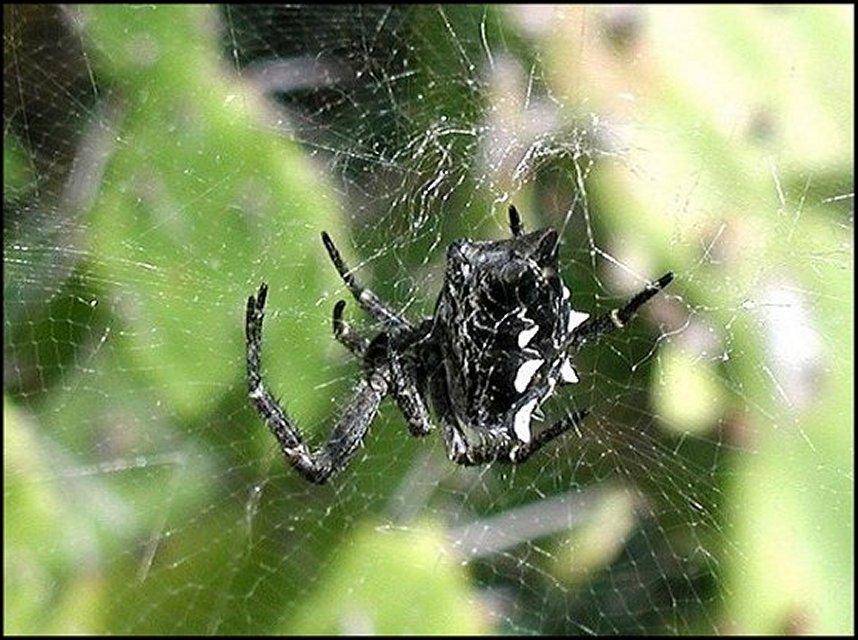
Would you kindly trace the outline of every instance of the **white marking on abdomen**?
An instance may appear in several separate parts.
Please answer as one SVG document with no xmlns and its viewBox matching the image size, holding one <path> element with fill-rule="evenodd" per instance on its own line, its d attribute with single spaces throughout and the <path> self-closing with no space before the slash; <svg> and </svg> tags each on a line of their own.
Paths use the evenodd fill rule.
<svg viewBox="0 0 858 640">
<path fill-rule="evenodd" d="M 547 379 L 548 385 L 548 391 L 545 396 L 547 398 L 553 395 L 557 382 L 556 378 L 549 375 Z"/>
<path fill-rule="evenodd" d="M 520 348 L 523 348 L 529 343 L 539 330 L 539 325 L 534 325 L 534 326 L 523 330 L 519 333 L 518 338 L 518 344 Z"/>
<path fill-rule="evenodd" d="M 570 332 L 576 328 L 590 317 L 590 314 L 576 311 L 574 309 L 570 309 L 568 324 L 568 330 Z"/>
<path fill-rule="evenodd" d="M 531 419 L 531 415 L 539 399 L 533 399 L 522 406 L 516 414 L 514 420 L 514 431 L 519 440 L 526 443 L 530 442 L 531 438 L 530 425 Z"/>
<path fill-rule="evenodd" d="M 540 359 L 525 361 L 518 369 L 514 383 L 515 390 L 521 393 L 524 391 L 530 383 L 538 369 L 542 366 L 544 360 Z"/>
<path fill-rule="evenodd" d="M 570 362 L 567 357 L 562 363 L 560 369 L 560 374 L 563 381 L 567 383 L 575 383 L 579 382 L 579 379 L 577 373 L 572 366 Z"/>
</svg>

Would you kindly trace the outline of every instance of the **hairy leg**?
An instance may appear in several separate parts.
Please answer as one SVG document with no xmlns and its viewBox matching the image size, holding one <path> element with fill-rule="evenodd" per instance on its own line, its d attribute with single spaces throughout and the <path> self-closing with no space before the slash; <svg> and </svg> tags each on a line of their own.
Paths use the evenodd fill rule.
<svg viewBox="0 0 858 640">
<path fill-rule="evenodd" d="M 358 383 L 348 404 L 333 428 L 331 435 L 324 445 L 312 453 L 307 447 L 296 425 L 284 409 L 271 394 L 263 382 L 261 371 L 261 338 L 267 287 L 263 282 L 256 296 L 249 296 L 247 305 L 246 320 L 248 394 L 257 410 L 277 440 L 286 459 L 306 480 L 318 484 L 324 483 L 334 474 L 346 466 L 363 440 L 370 424 L 376 415 L 381 401 L 389 392 L 388 383 L 381 375 L 374 373 Z"/>
</svg>

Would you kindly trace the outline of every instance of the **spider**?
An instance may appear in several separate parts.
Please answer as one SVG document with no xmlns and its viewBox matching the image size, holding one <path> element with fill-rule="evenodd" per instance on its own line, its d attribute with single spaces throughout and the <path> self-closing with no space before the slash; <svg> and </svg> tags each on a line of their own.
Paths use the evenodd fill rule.
<svg viewBox="0 0 858 640">
<path fill-rule="evenodd" d="M 334 265 L 356 302 L 382 326 L 372 339 L 354 331 L 343 318 L 344 300 L 337 301 L 333 309 L 333 336 L 363 363 L 364 373 L 326 443 L 312 452 L 293 420 L 271 394 L 262 379 L 260 359 L 263 320 L 268 288 L 264 282 L 246 304 L 246 351 L 249 397 L 277 440 L 287 461 L 307 480 L 321 485 L 345 467 L 361 444 L 384 398 L 392 394 L 412 436 L 425 436 L 433 430 L 429 405 L 440 423 L 448 458 L 461 465 L 478 465 L 494 461 L 520 463 L 585 418 L 590 411 L 578 411 L 537 432 L 532 431 L 532 413 L 561 386 L 578 382 L 578 375 L 569 359 L 584 343 L 625 326 L 639 308 L 673 280 L 670 271 L 629 299 L 625 305 L 596 318 L 570 308 L 570 293 L 558 273 L 558 233 L 550 228 L 525 233 L 517 208 L 509 206 L 508 216 L 512 238 L 498 241 L 457 240 L 448 247 L 443 286 L 432 317 L 412 323 L 356 280 L 326 232 L 321 239 Z"/>
</svg>

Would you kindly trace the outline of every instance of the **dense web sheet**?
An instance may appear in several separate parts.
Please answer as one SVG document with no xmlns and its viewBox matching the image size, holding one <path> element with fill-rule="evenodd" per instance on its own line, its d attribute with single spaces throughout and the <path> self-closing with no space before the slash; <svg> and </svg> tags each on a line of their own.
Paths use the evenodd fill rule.
<svg viewBox="0 0 858 640">
<path fill-rule="evenodd" d="M 852 225 L 852 9 L 687 9 L 418 6 L 240 6 L 215 7 L 4 7 L 4 304 L 5 630 L 12 632 L 308 633 L 611 633 L 848 632 L 852 627 Z M 604 314 L 669 269 L 677 279 L 624 329 L 580 350 L 574 363 L 580 379 L 541 408 L 541 425 L 589 408 L 587 420 L 521 465 L 458 466 L 446 459 L 440 433 L 414 439 L 390 400 L 349 467 L 324 487 L 309 485 L 290 469 L 245 395 L 243 304 L 264 279 L 269 285 L 263 353 L 264 375 L 314 446 L 323 442 L 361 372 L 331 333 L 331 309 L 344 298 L 348 323 L 368 336 L 379 329 L 348 295 L 318 237 L 328 231 L 359 279 L 410 320 L 432 315 L 451 241 L 507 238 L 506 209 L 514 202 L 528 230 L 552 226 L 561 234 L 560 265 L 577 311 Z"/>
</svg>

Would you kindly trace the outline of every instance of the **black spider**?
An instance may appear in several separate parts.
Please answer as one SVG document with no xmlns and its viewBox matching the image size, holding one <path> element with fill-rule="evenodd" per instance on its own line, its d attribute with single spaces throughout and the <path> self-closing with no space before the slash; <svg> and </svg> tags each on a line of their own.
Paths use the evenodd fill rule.
<svg viewBox="0 0 858 640">
<path fill-rule="evenodd" d="M 265 282 L 247 302 L 246 325 L 249 396 L 278 441 L 287 460 L 306 480 L 321 484 L 346 466 L 362 441 L 383 400 L 388 394 L 394 397 L 413 436 L 423 436 L 433 430 L 429 408 L 430 401 L 442 428 L 449 458 L 460 465 L 477 465 L 498 459 L 518 464 L 585 417 L 589 411 L 580 411 L 532 434 L 531 414 L 555 392 L 555 386 L 579 381 L 569 359 L 582 343 L 624 326 L 641 306 L 672 281 L 670 271 L 635 295 L 622 307 L 595 318 L 570 308 L 570 293 L 558 274 L 558 233 L 550 228 L 524 234 L 518 211 L 510 205 L 508 218 L 513 238 L 499 241 L 458 240 L 448 247 L 445 277 L 433 316 L 414 325 L 360 284 L 348 269 L 327 233 L 321 235 L 331 260 L 357 302 L 384 327 L 373 339 L 354 333 L 342 317 L 345 301 L 339 300 L 333 308 L 333 336 L 363 361 L 365 372 L 326 444 L 312 453 L 295 424 L 263 384 L 260 364 L 261 334 L 267 291 Z"/>
</svg>

